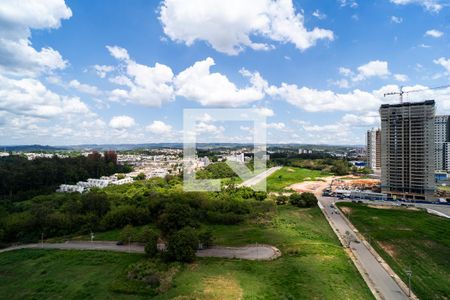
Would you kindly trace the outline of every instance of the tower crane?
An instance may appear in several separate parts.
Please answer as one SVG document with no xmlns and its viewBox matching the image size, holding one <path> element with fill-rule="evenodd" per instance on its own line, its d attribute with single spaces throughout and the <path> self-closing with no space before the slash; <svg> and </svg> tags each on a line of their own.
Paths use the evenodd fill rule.
<svg viewBox="0 0 450 300">
<path fill-rule="evenodd" d="M 450 85 L 444 85 L 446 86 L 441 86 L 429 88 L 419 89 L 415 90 L 405 91 L 403 90 L 403 86 L 400 87 L 400 91 L 398 92 L 389 92 L 384 94 L 384 97 L 389 96 L 395 95 L 399 95 L 400 97 L 400 101 L 401 105 L 403 103 L 404 95 L 405 94 L 413 93 L 418 92 L 426 91 L 431 90 L 443 89 L 448 88 L 450 87 Z"/>
</svg>

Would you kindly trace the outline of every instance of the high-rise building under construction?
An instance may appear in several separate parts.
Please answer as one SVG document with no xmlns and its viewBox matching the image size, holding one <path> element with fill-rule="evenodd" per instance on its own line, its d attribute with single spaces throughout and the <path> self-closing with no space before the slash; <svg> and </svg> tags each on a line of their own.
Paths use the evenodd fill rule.
<svg viewBox="0 0 450 300">
<path fill-rule="evenodd" d="M 425 102 L 393 104 L 394 105 L 385 104 L 380 107 L 381 127 L 381 186 L 382 192 L 386 193 L 394 198 L 399 198 L 413 200 L 433 200 L 435 191 L 435 180 L 434 176 L 435 166 L 435 104 L 434 100 L 429 100 Z"/>
</svg>

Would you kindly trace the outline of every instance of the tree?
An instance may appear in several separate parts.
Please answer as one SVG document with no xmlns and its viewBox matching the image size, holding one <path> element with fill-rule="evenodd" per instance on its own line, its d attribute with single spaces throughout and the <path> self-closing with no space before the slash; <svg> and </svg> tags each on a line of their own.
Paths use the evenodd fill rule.
<svg viewBox="0 0 450 300">
<path fill-rule="evenodd" d="M 166 206 L 163 212 L 159 217 L 157 224 L 160 230 L 166 235 L 170 235 L 170 234 L 179 230 L 184 227 L 188 226 L 192 226 L 197 225 L 193 218 L 192 208 L 188 205 L 179 203 L 171 203 Z"/>
<path fill-rule="evenodd" d="M 158 239 L 158 234 L 153 230 L 146 228 L 142 234 L 141 238 L 144 243 L 145 241 L 145 248 L 144 248 L 146 255 L 152 257 L 156 255 L 158 251 L 157 245 Z"/>
<path fill-rule="evenodd" d="M 141 173 L 138 174 L 135 178 L 135 180 L 144 180 L 146 179 L 146 175 L 145 174 L 141 172 Z"/>
<path fill-rule="evenodd" d="M 213 236 L 211 230 L 203 230 L 198 233 L 199 244 L 200 243 L 203 249 L 208 248 L 213 244 Z"/>
<path fill-rule="evenodd" d="M 192 262 L 195 258 L 196 251 L 198 247 L 199 243 L 198 237 L 195 231 L 191 227 L 187 227 L 180 230 L 169 236 L 167 243 L 167 247 L 166 258 L 171 261 Z"/>
<path fill-rule="evenodd" d="M 312 207 L 317 206 L 318 201 L 316 196 L 313 193 L 307 192 L 301 194 L 302 199 L 306 202 L 307 207 Z"/>
<path fill-rule="evenodd" d="M 279 205 L 284 205 L 288 202 L 289 198 L 287 196 L 283 195 L 280 195 L 276 197 L 276 204 Z"/>
<path fill-rule="evenodd" d="M 307 192 L 301 194 L 295 193 L 291 194 L 289 198 L 289 202 L 293 205 L 295 206 L 304 208 L 305 207 L 311 207 L 316 206 L 318 201 L 316 197 L 313 193 Z"/>
<path fill-rule="evenodd" d="M 110 209 L 110 205 L 106 193 L 102 192 L 91 192 L 83 195 L 81 200 L 82 204 L 82 208 L 83 212 L 87 213 L 91 212 L 100 217 L 104 216 L 109 210 Z"/>
<path fill-rule="evenodd" d="M 297 193 L 292 193 L 289 197 L 289 201 L 291 205 L 298 206 L 299 206 L 300 203 L 302 199 L 301 195 Z"/>
<path fill-rule="evenodd" d="M 134 229 L 132 225 L 126 225 L 122 230 L 120 234 L 120 238 L 124 243 L 128 243 L 134 240 Z"/>
<path fill-rule="evenodd" d="M 343 175 L 347 175 L 350 171 L 349 163 L 347 161 L 341 160 L 337 160 L 333 162 L 333 167 L 332 165 L 331 172 L 332 172 L 336 175 L 342 176 Z"/>
</svg>

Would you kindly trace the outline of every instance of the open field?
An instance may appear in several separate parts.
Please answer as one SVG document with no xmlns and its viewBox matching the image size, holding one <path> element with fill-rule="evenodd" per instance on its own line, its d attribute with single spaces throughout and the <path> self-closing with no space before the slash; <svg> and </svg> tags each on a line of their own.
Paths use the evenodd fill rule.
<svg viewBox="0 0 450 300">
<path fill-rule="evenodd" d="M 318 208 L 300 209 L 291 206 L 277 207 L 277 212 L 269 212 L 266 217 L 248 224 L 224 226 L 220 225 L 211 226 L 217 244 L 234 245 L 261 243 L 274 245 L 282 251 L 283 256 L 276 260 L 264 262 L 209 258 L 200 258 L 195 263 L 181 267 L 174 277 L 171 288 L 155 297 L 155 299 L 224 299 L 372 299 L 371 293 L 346 254 Z M 8 295 L 8 299 L 39 298 L 51 298 L 80 299 L 100 298 L 131 299 L 148 298 L 150 292 L 145 293 L 145 287 L 136 285 L 135 289 L 123 288 L 132 285 L 126 277 L 127 265 L 140 261 L 149 261 L 141 255 L 85 251 L 22 250 L 0 254 L 0 295 Z"/>
<path fill-rule="evenodd" d="M 320 171 L 300 168 L 292 167 L 283 167 L 271 175 L 267 179 L 267 192 L 281 192 L 287 187 L 295 183 L 301 182 L 307 180 L 315 180 L 321 177 L 329 176 L 331 174 L 324 173 Z"/>
<path fill-rule="evenodd" d="M 349 203 L 337 203 L 347 215 L 349 211 L 351 221 L 372 245 L 381 256 L 385 259 L 404 282 L 408 282 L 405 270 L 411 268 L 413 273 L 412 280 L 412 289 L 420 299 L 448 299 L 450 292 L 450 220 L 434 216 L 422 211 L 417 211 L 398 208 L 386 209 L 380 209 L 359 204 Z"/>
</svg>

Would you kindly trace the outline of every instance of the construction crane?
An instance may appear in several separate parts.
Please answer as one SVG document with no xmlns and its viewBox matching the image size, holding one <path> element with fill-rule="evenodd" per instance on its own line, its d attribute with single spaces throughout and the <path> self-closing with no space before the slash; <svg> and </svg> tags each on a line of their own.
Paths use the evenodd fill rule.
<svg viewBox="0 0 450 300">
<path fill-rule="evenodd" d="M 400 87 L 400 91 L 398 92 L 392 92 L 386 93 L 385 92 L 384 97 L 394 95 L 399 95 L 400 97 L 400 101 L 401 105 L 403 103 L 404 95 L 405 94 L 413 93 L 418 92 L 426 91 L 431 90 L 443 89 L 448 88 L 450 87 L 450 85 L 444 85 L 446 86 L 441 86 L 429 88 L 421 89 L 406 91 L 403 90 L 403 86 Z"/>
</svg>

